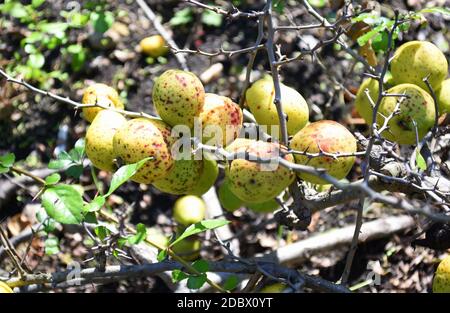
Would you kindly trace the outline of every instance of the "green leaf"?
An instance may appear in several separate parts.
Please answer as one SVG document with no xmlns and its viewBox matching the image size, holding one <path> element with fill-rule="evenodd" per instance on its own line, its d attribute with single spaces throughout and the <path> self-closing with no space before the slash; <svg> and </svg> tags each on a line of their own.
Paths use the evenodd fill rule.
<svg viewBox="0 0 450 313">
<path fill-rule="evenodd" d="M 106 200 L 104 196 L 97 196 L 89 203 L 84 205 L 83 207 L 83 211 L 86 212 L 96 212 L 100 210 L 104 205 Z"/>
<path fill-rule="evenodd" d="M 220 27 L 222 24 L 223 17 L 222 15 L 209 10 L 203 11 L 201 18 L 202 23 L 206 25 L 216 27 Z"/>
<path fill-rule="evenodd" d="M 84 217 L 84 221 L 87 223 L 93 224 L 97 224 L 98 223 L 96 215 L 94 212 L 90 212 L 86 213 Z"/>
<path fill-rule="evenodd" d="M 200 289 L 204 284 L 206 282 L 207 276 L 205 273 L 200 274 L 202 275 L 193 275 L 189 276 L 187 283 L 187 287 L 191 289 Z"/>
<path fill-rule="evenodd" d="M 61 39 L 61 37 L 65 37 L 65 33 L 67 29 L 69 26 L 67 23 L 63 22 L 54 22 L 46 23 L 48 22 L 43 22 L 37 25 L 37 29 L 43 32 L 54 35 Z"/>
<path fill-rule="evenodd" d="M 147 230 L 145 225 L 141 223 L 138 223 L 136 227 L 136 234 L 132 236 L 128 237 L 128 242 L 133 245 L 142 242 L 147 236 Z"/>
<path fill-rule="evenodd" d="M 115 257 L 113 258 L 119 259 L 119 251 L 116 249 L 115 248 L 112 252 L 112 255 Z"/>
<path fill-rule="evenodd" d="M 416 150 L 416 163 L 419 169 L 423 170 L 424 172 L 427 168 L 426 162 L 425 160 L 421 154 L 420 151 Z"/>
<path fill-rule="evenodd" d="M 435 7 L 431 7 L 433 8 L 428 8 L 420 10 L 418 13 L 434 13 L 446 15 L 450 15 L 450 10 L 449 8 Z"/>
<path fill-rule="evenodd" d="M 44 230 L 46 233 L 50 233 L 54 231 L 56 228 L 56 221 L 49 217 L 45 211 L 43 210 L 39 210 L 36 214 L 36 218 L 38 222 L 42 223 L 43 227 L 44 225 Z"/>
<path fill-rule="evenodd" d="M 77 13 L 72 13 L 67 15 L 68 21 L 71 27 L 78 28 L 85 26 L 89 21 L 89 16 L 85 14 Z"/>
<path fill-rule="evenodd" d="M 67 51 L 72 54 L 76 54 L 81 52 L 83 49 L 82 45 L 78 44 L 72 44 L 67 47 Z"/>
<path fill-rule="evenodd" d="M 52 185 L 56 184 L 60 181 L 61 177 L 58 173 L 53 173 L 45 178 L 45 181 L 46 185 Z"/>
<path fill-rule="evenodd" d="M 71 167 L 67 168 L 66 173 L 70 176 L 74 178 L 79 178 L 81 175 L 83 171 L 83 165 L 79 164 L 74 164 L 76 165 L 70 166 Z"/>
<path fill-rule="evenodd" d="M 13 153 L 6 153 L 8 154 L 1 155 L 0 158 L 0 165 L 6 168 L 12 167 L 15 161 L 15 154 Z"/>
<path fill-rule="evenodd" d="M 370 31 L 363 35 L 358 38 L 357 41 L 360 46 L 364 46 L 368 41 L 378 34 L 383 31 L 388 27 L 389 27 L 388 24 L 382 23 L 374 28 Z M 393 25 L 393 21 L 389 21 L 392 23 Z"/>
<path fill-rule="evenodd" d="M 178 269 L 176 269 L 172 271 L 172 282 L 175 283 L 179 282 L 189 277 L 189 275 L 188 275 L 182 271 Z"/>
<path fill-rule="evenodd" d="M 157 256 L 157 261 L 160 262 L 164 261 L 167 257 L 167 250 L 163 250 L 159 251 L 159 252 Z"/>
<path fill-rule="evenodd" d="M 84 66 L 87 58 L 87 55 L 84 49 L 83 50 L 76 54 L 72 56 L 72 58 L 71 67 L 73 71 L 77 72 L 83 69 Z"/>
<path fill-rule="evenodd" d="M 76 141 L 78 142 L 75 142 L 75 146 L 73 148 L 78 154 L 80 159 L 84 156 L 85 150 L 86 142 L 84 138 L 81 138 Z"/>
<path fill-rule="evenodd" d="M 184 232 L 173 242 L 170 245 L 171 247 L 177 243 L 190 236 L 209 230 L 221 227 L 229 223 L 229 221 L 221 219 L 215 219 L 213 220 L 204 220 L 199 222 L 195 224 L 193 224 L 186 228 Z"/>
<path fill-rule="evenodd" d="M 127 243 L 131 244 L 129 245 L 134 245 L 139 243 L 143 241 L 147 236 L 147 230 L 144 224 L 140 223 L 136 226 L 136 234 L 134 235 L 121 238 L 118 239 L 118 244 L 119 248 L 121 248 Z"/>
<path fill-rule="evenodd" d="M 117 244 L 120 249 L 122 249 L 125 244 L 127 243 L 128 239 L 126 238 L 120 238 L 117 240 Z"/>
<path fill-rule="evenodd" d="M 45 63 L 45 59 L 43 55 L 40 53 L 37 53 L 29 55 L 29 58 L 27 62 L 27 65 L 33 68 L 40 69 L 38 68 L 42 68 Z"/>
<path fill-rule="evenodd" d="M 32 0 L 31 4 L 33 8 L 37 8 L 42 5 L 45 1 L 46 0 Z"/>
<path fill-rule="evenodd" d="M 73 149 L 71 151 L 70 155 L 72 155 L 73 160 L 76 161 L 81 161 L 84 156 L 85 152 L 85 139 L 83 138 L 81 138 L 76 141 L 76 142 Z"/>
<path fill-rule="evenodd" d="M 275 0 L 273 3 L 273 9 L 279 14 L 283 14 L 284 12 L 285 4 L 285 0 Z"/>
<path fill-rule="evenodd" d="M 387 51 L 388 45 L 388 33 L 385 31 L 383 31 L 383 32 L 376 35 L 372 42 L 372 46 L 375 52 L 383 51 Z"/>
<path fill-rule="evenodd" d="M 59 185 L 57 186 L 46 189 L 41 198 L 42 200 L 42 204 L 49 216 L 58 222 L 65 224 L 79 224 L 83 219 L 82 212 L 83 202 L 81 195 L 76 189 L 69 185 Z"/>
<path fill-rule="evenodd" d="M 193 13 L 192 8 L 188 8 L 190 7 L 177 11 L 174 16 L 174 17 L 171 18 L 169 22 L 171 26 L 178 26 L 185 25 L 189 23 L 193 20 Z"/>
<path fill-rule="evenodd" d="M 114 22 L 114 17 L 112 13 L 110 12 L 102 12 L 98 13 L 94 12 L 91 14 L 91 18 L 95 32 L 101 33 L 105 33 L 111 26 Z"/>
<path fill-rule="evenodd" d="M 112 178 L 110 187 L 105 197 L 107 197 L 110 195 L 118 188 L 124 183 L 130 179 L 144 164 L 152 158 L 148 157 L 136 163 L 125 165 L 119 168 L 114 174 Z"/>
<path fill-rule="evenodd" d="M 97 226 L 94 230 L 94 231 L 98 238 L 102 241 L 110 234 L 109 230 L 104 226 Z"/>
<path fill-rule="evenodd" d="M 209 269 L 209 263 L 205 260 L 200 259 L 200 260 L 195 261 L 192 265 L 192 267 L 196 269 L 198 272 L 203 273 L 207 272 Z"/>
<path fill-rule="evenodd" d="M 41 32 L 33 32 L 28 35 L 27 36 L 27 37 L 23 39 L 25 43 L 33 44 L 34 43 L 38 42 L 42 40 L 44 36 Z M 28 51 L 27 53 L 29 53 Z"/>
<path fill-rule="evenodd" d="M 48 237 L 45 241 L 45 254 L 48 255 L 53 255 L 59 253 L 59 241 L 57 238 L 53 237 L 49 238 Z"/>
<path fill-rule="evenodd" d="M 357 16 L 352 18 L 352 22 L 358 22 L 362 21 L 367 24 L 369 25 L 378 24 L 380 20 L 380 18 L 377 14 L 371 13 L 362 13 L 364 14 L 360 14 Z"/>
<path fill-rule="evenodd" d="M 28 16 L 28 13 L 24 6 L 20 3 L 19 2 L 15 2 L 13 6 L 9 12 L 12 17 L 20 19 Z"/>
<path fill-rule="evenodd" d="M 71 156 L 65 151 L 61 151 L 58 155 L 56 160 L 51 160 L 48 165 L 48 168 L 51 169 L 61 169 L 65 168 L 71 164 L 73 163 Z"/>
<path fill-rule="evenodd" d="M 37 51 L 36 47 L 32 44 L 26 44 L 24 47 L 24 51 L 28 54 L 33 54 L 37 52 Z"/>
<path fill-rule="evenodd" d="M 226 280 L 223 286 L 224 289 L 229 291 L 234 290 L 237 286 L 239 282 L 239 280 L 237 276 L 234 275 L 230 275 Z"/>
</svg>

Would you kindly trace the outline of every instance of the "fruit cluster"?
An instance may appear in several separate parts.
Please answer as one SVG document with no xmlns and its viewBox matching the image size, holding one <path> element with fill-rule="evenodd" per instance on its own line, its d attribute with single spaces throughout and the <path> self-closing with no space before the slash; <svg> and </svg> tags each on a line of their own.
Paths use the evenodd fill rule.
<svg viewBox="0 0 450 313">
<path fill-rule="evenodd" d="M 277 163 L 257 162 L 239 155 L 245 155 L 272 161 L 282 158 L 289 162 L 322 168 L 337 179 L 342 179 L 347 175 L 354 163 L 354 156 L 336 158 L 329 154 L 353 154 L 356 150 L 356 139 L 345 127 L 336 122 L 326 120 L 310 123 L 308 106 L 304 98 L 294 89 L 281 83 L 281 94 L 288 134 L 293 137 L 289 146 L 296 151 L 290 151 L 276 140 L 280 135 L 278 111 L 274 101 L 274 83 L 269 75 L 253 83 L 246 93 L 245 104 L 254 116 L 260 127 L 265 127 L 273 139 L 269 142 L 239 137 L 243 122 L 243 113 L 240 107 L 229 98 L 205 92 L 202 82 L 192 73 L 170 68 L 155 80 L 152 95 L 154 106 L 160 118 L 139 117 L 127 120 L 120 110 L 107 110 L 97 107 L 84 107 L 83 112 L 85 119 L 92 122 L 86 133 L 86 152 L 93 165 L 101 170 L 112 171 L 117 167 L 118 161 L 128 164 L 150 157 L 131 179 L 137 183 L 150 184 L 164 192 L 177 195 L 202 195 L 215 183 L 219 172 L 217 162 L 207 154 L 194 154 L 189 143 L 187 152 L 177 139 L 180 133 L 188 133 L 188 137 L 195 136 L 197 125 L 201 126 L 201 141 L 209 146 L 224 147 L 228 153 L 237 156 L 225 164 L 225 180 L 219 191 L 220 200 L 226 209 L 233 210 L 244 205 L 258 212 L 271 212 L 279 206 L 275 200 L 295 179 L 295 172 Z M 85 91 L 82 103 L 89 104 L 102 103 L 103 107 L 124 108 L 115 89 L 102 84 L 94 84 Z M 327 182 L 315 176 L 299 173 L 300 179 L 321 185 Z M 296 150 L 311 153 L 326 153 L 312 158 Z"/>
<path fill-rule="evenodd" d="M 383 97 L 379 105 L 376 120 L 378 126 L 382 125 L 388 116 L 393 116 L 388 122 L 388 130 L 380 134 L 387 139 L 402 144 L 409 145 L 416 144 L 416 136 L 420 141 L 434 125 L 437 112 L 431 92 L 424 79 L 428 79 L 429 84 L 436 95 L 438 106 L 438 115 L 450 113 L 450 79 L 446 79 L 448 72 L 448 65 L 445 55 L 432 43 L 424 41 L 412 41 L 404 44 L 397 49 L 391 61 L 391 69 L 392 78 L 388 80 L 382 88 L 389 87 L 387 91 L 388 96 Z M 356 97 L 355 104 L 356 109 L 370 126 L 373 122 L 373 107 L 377 102 L 379 95 L 379 82 L 372 77 L 362 82 Z M 393 114 L 397 107 L 397 114 Z M 365 92 L 368 91 L 370 99 Z"/>
<path fill-rule="evenodd" d="M 153 100 L 155 107 L 161 118 L 136 118 L 128 120 L 116 110 L 104 110 L 98 107 L 83 107 L 83 114 L 85 119 L 92 122 L 86 133 L 86 154 L 94 166 L 104 171 L 113 171 L 116 167 L 116 163 L 118 159 L 127 164 L 137 162 L 148 157 L 152 157 L 137 172 L 131 179 L 136 182 L 146 184 L 152 184 L 161 191 L 177 195 L 187 194 L 200 195 L 206 192 L 214 183 L 218 175 L 218 168 L 215 159 L 195 155 L 191 152 L 186 155 L 176 149 L 177 138 L 173 132 L 172 126 L 183 125 L 193 131 L 194 122 L 197 118 L 206 130 L 211 124 L 217 126 L 222 130 L 228 131 L 229 136 L 225 136 L 217 144 L 221 146 L 225 145 L 236 138 L 242 125 L 243 117 L 241 109 L 231 99 L 218 95 L 205 93 L 203 85 L 195 75 L 189 72 L 177 70 L 167 70 L 155 82 L 153 92 Z M 82 102 L 86 104 L 101 103 L 105 106 L 123 110 L 123 105 L 114 89 L 102 84 L 95 84 L 86 89 Z M 210 139 L 205 136 L 204 141 Z"/>
</svg>

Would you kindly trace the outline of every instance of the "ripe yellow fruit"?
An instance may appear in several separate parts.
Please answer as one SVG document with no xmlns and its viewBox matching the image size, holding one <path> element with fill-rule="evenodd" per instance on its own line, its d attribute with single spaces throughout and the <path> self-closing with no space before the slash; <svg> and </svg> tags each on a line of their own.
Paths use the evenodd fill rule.
<svg viewBox="0 0 450 313">
<path fill-rule="evenodd" d="M 355 107 L 360 116 L 365 120 L 368 125 L 372 125 L 372 119 L 373 109 L 372 105 L 367 96 L 365 90 L 367 89 L 369 90 L 369 94 L 375 105 L 378 99 L 379 84 L 376 80 L 371 78 L 367 78 L 369 79 L 364 80 L 359 89 L 356 96 L 355 103 Z"/>
<path fill-rule="evenodd" d="M 243 159 L 245 152 L 253 156 L 264 159 L 276 159 L 280 157 L 281 151 L 280 145 L 274 143 L 238 138 L 226 148 L 227 152 L 242 154 L 240 158 L 233 160 L 227 164 L 225 172 L 226 176 L 230 182 L 229 187 L 234 194 L 243 201 L 249 203 L 260 203 L 274 198 L 278 195 L 293 182 L 295 175 L 292 171 L 282 166 L 277 162 L 262 164 L 252 161 Z M 293 157 L 289 154 L 285 154 L 283 158 L 289 161 L 293 161 Z"/>
<path fill-rule="evenodd" d="M 202 221 L 205 217 L 206 211 L 206 206 L 204 202 L 201 198 L 192 195 L 188 195 L 180 198 L 175 202 L 173 210 L 173 216 L 175 221 L 180 224 L 186 226 Z"/>
<path fill-rule="evenodd" d="M 205 93 L 203 85 L 197 76 L 190 72 L 174 69 L 166 71 L 155 80 L 152 97 L 155 108 L 162 119 L 171 126 L 181 125 L 185 125 L 192 129 L 194 125 L 194 118 L 199 116 L 204 104 L 205 98 Z"/>
<path fill-rule="evenodd" d="M 114 153 L 119 157 L 127 164 L 134 163 L 139 161 L 148 157 L 154 157 L 145 163 L 131 179 L 136 182 L 150 184 L 159 179 L 165 178 L 174 165 L 174 161 L 171 154 L 171 146 L 174 140 L 171 136 L 171 131 L 169 126 L 160 120 L 156 119 L 138 118 L 127 121 L 127 123 L 117 130 L 113 138 L 113 145 Z"/>
<path fill-rule="evenodd" d="M 259 125 L 265 125 L 267 128 L 267 133 L 272 136 L 276 135 L 272 131 L 270 126 L 277 125 L 279 129 L 279 118 L 275 104 L 273 103 L 275 95 L 275 90 L 272 77 L 266 75 L 265 77 L 255 82 L 246 92 L 246 103 Z M 281 98 L 283 111 L 287 116 L 287 130 L 289 135 L 293 135 L 306 126 L 309 119 L 309 109 L 304 97 L 294 89 L 283 84 L 280 84 L 281 90 Z M 281 136 L 280 132 L 278 132 L 278 136 Z"/>
<path fill-rule="evenodd" d="M 203 168 L 203 160 L 197 160 L 191 159 L 185 160 L 181 159 L 176 161 L 173 167 L 168 173 L 168 175 L 161 179 L 154 182 L 153 185 L 161 191 L 164 192 L 176 195 L 181 195 L 189 193 L 197 184 L 202 172 Z"/>
<path fill-rule="evenodd" d="M 203 133 L 202 136 L 202 142 L 206 144 L 218 146 L 225 146 L 227 145 L 238 137 L 243 121 L 243 114 L 241 108 L 229 98 L 206 92 L 204 105 L 201 113 L 200 114 L 200 120 L 202 124 Z"/>
<path fill-rule="evenodd" d="M 387 139 L 398 143 L 411 145 L 416 143 L 416 132 L 413 121 L 417 123 L 417 130 L 419 142 L 423 138 L 428 131 L 434 126 L 435 120 L 435 107 L 433 99 L 424 89 L 412 84 L 400 84 L 386 91 L 391 94 L 404 94 L 409 97 L 384 97 L 379 108 L 379 114 L 377 118 L 377 124 L 382 125 L 384 121 L 384 116 L 389 116 L 394 110 L 398 101 L 401 101 L 399 107 L 400 113 L 389 120 L 389 131 L 383 131 L 382 136 Z"/>
<path fill-rule="evenodd" d="M 200 254 L 201 245 L 201 241 L 197 239 L 187 238 L 173 245 L 172 250 L 173 252 L 182 258 L 187 261 L 193 261 L 199 258 Z"/>
<path fill-rule="evenodd" d="M 396 85 L 400 84 L 409 83 L 414 84 L 428 91 L 426 84 L 422 80 L 429 75 L 429 82 L 434 89 L 438 88 L 440 83 L 446 78 L 448 71 L 448 63 L 444 54 L 433 43 L 425 41 L 412 41 L 406 43 L 399 47 L 392 58 L 391 67 L 391 71 L 393 76 L 393 80 Z"/>
<path fill-rule="evenodd" d="M 193 195 L 200 196 L 207 192 L 214 184 L 217 178 L 219 173 L 219 169 L 217 163 L 214 159 L 209 158 L 204 155 L 203 160 L 203 166 L 200 177 L 199 177 L 197 182 L 193 188 L 188 192 Z"/>
<path fill-rule="evenodd" d="M 119 95 L 115 89 L 111 87 L 101 83 L 97 83 L 90 86 L 84 91 L 82 99 L 82 104 L 99 104 L 110 107 L 113 107 L 117 109 L 124 109 L 124 105 L 120 99 Z M 82 109 L 84 119 L 88 121 L 88 122 L 92 122 L 99 111 L 103 110 L 105 109 L 98 107 L 87 107 Z"/>
<path fill-rule="evenodd" d="M 0 293 L 13 293 L 13 290 L 5 283 L 1 281 L 0 282 Z"/>
<path fill-rule="evenodd" d="M 440 263 L 435 273 L 435 275 L 433 279 L 432 287 L 433 293 L 450 293 L 450 256 L 446 256 Z"/>
<path fill-rule="evenodd" d="M 436 92 L 436 96 L 438 101 L 439 107 L 439 114 L 441 115 L 445 113 L 450 113 L 450 79 L 445 79 L 440 85 Z"/>
<path fill-rule="evenodd" d="M 337 122 L 330 120 L 323 120 L 310 124 L 296 134 L 291 141 L 291 147 L 293 150 L 311 153 L 317 153 L 321 151 L 334 154 L 339 153 L 355 153 L 357 150 L 357 143 L 355 138 L 347 128 Z M 307 156 L 295 154 L 295 162 L 299 164 L 311 166 L 317 168 L 322 168 L 326 170 L 328 174 L 339 180 L 347 176 L 355 161 L 355 157 L 340 157 L 335 159 L 327 156 L 310 158 Z M 304 180 L 316 184 L 329 184 L 326 181 L 314 175 L 298 172 L 298 176 Z"/>
<path fill-rule="evenodd" d="M 85 146 L 86 154 L 94 166 L 102 170 L 109 171 L 114 171 L 115 165 L 113 161 L 116 157 L 113 147 L 113 138 L 117 130 L 126 124 L 126 118 L 120 114 L 116 112 L 108 110 L 102 110 L 96 116 L 87 131 L 85 140 Z"/>
<path fill-rule="evenodd" d="M 159 35 L 154 35 L 145 38 L 141 40 L 139 45 L 140 45 L 141 50 L 143 53 L 155 58 L 162 56 L 163 56 L 167 53 L 169 49 L 163 37 Z"/>
</svg>

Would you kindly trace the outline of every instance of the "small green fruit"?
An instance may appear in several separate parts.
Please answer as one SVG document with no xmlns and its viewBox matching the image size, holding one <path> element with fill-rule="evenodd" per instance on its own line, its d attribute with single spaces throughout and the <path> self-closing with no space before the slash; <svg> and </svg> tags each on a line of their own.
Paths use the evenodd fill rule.
<svg viewBox="0 0 450 313">
<path fill-rule="evenodd" d="M 115 89 L 111 87 L 101 83 L 97 83 L 90 86 L 84 91 L 82 99 L 82 104 L 101 104 L 109 107 L 113 107 L 117 109 L 124 109 L 124 105 L 120 99 L 119 95 Z M 88 121 L 88 122 L 92 122 L 97 114 L 97 113 L 105 109 L 98 107 L 87 107 L 82 109 L 84 119 Z"/>
<path fill-rule="evenodd" d="M 417 123 L 417 134 L 418 132 L 419 142 L 434 125 L 435 121 L 435 107 L 433 99 L 424 89 L 412 84 L 400 84 L 386 91 L 391 94 L 404 94 L 408 97 L 384 97 L 379 108 L 379 114 L 377 118 L 377 124 L 382 125 L 384 121 L 384 116 L 389 116 L 394 110 L 398 101 L 401 101 L 399 107 L 400 113 L 389 120 L 389 131 L 382 132 L 382 136 L 387 139 L 402 144 L 412 145 L 416 143 L 416 130 L 413 121 Z"/>
<path fill-rule="evenodd" d="M 188 195 L 180 198 L 175 202 L 173 210 L 173 216 L 175 221 L 180 224 L 186 226 L 197 223 L 201 221 L 205 218 L 206 208 L 204 201 L 200 198 L 192 195 Z"/>
<path fill-rule="evenodd" d="M 170 129 L 165 123 L 156 119 L 138 118 L 129 121 L 115 133 L 113 140 L 113 145 L 116 156 L 121 158 L 126 164 L 134 163 L 148 157 L 154 157 L 145 163 L 131 179 L 136 182 L 150 184 L 157 180 L 166 177 L 174 165 L 174 161 L 171 155 L 171 151 L 170 147 L 173 142 Z"/>
<path fill-rule="evenodd" d="M 174 69 L 166 71 L 156 79 L 153 89 L 153 102 L 156 109 L 161 118 L 167 123 L 172 126 L 181 125 L 185 125 L 192 129 L 194 125 L 194 118 L 198 117 L 202 110 L 205 99 L 205 93 L 203 85 L 196 75 L 190 72 Z"/>
<path fill-rule="evenodd" d="M 450 293 L 450 256 L 446 256 L 440 263 L 435 273 L 435 275 L 433 279 L 432 287 L 433 293 Z"/>
<path fill-rule="evenodd" d="M 270 200 L 260 203 L 247 204 L 247 208 L 257 213 L 269 213 L 273 212 L 279 208 L 280 207 L 278 203 L 275 199 L 270 199 Z"/>
<path fill-rule="evenodd" d="M 206 144 L 218 146 L 225 146 L 237 138 L 241 129 L 243 120 L 243 114 L 241 108 L 229 98 L 210 93 L 206 93 L 205 97 L 205 101 L 202 112 L 200 114 L 200 119 L 203 131 L 202 142 Z"/>
<path fill-rule="evenodd" d="M 360 87 L 356 96 L 355 103 L 355 107 L 360 116 L 365 120 L 368 125 L 372 125 L 372 120 L 373 108 L 366 94 L 365 90 L 368 89 L 369 91 L 369 95 L 375 105 L 378 99 L 379 83 L 374 79 L 370 78 L 365 80 L 364 80 Z"/>
<path fill-rule="evenodd" d="M 310 124 L 296 134 L 291 141 L 291 147 L 293 150 L 311 153 L 317 153 L 321 151 L 334 154 L 339 153 L 355 153 L 357 150 L 357 145 L 355 137 L 343 125 L 331 120 L 323 120 Z M 339 180 L 345 177 L 351 169 L 355 161 L 355 157 L 340 157 L 335 159 L 331 157 L 321 157 L 309 158 L 306 156 L 295 154 L 295 162 L 299 164 L 311 166 L 317 168 L 322 168 L 326 170 L 328 174 Z M 298 176 L 304 180 L 316 184 L 329 184 L 326 181 L 313 175 L 298 172 Z"/>
<path fill-rule="evenodd" d="M 154 35 L 145 38 L 141 40 L 139 45 L 140 45 L 141 50 L 143 53 L 155 58 L 165 55 L 168 51 L 169 49 L 163 37 L 159 35 Z"/>
<path fill-rule="evenodd" d="M 268 134 L 274 136 L 271 130 L 271 126 L 275 125 L 279 126 L 279 119 L 276 107 L 274 103 L 275 91 L 273 81 L 270 76 L 266 76 L 266 77 L 255 82 L 246 92 L 246 103 L 259 125 L 266 125 Z M 281 83 L 281 98 L 283 111 L 287 116 L 287 130 L 289 135 L 293 135 L 296 133 L 306 125 L 309 119 L 309 108 L 304 98 L 296 90 Z"/>
<path fill-rule="evenodd" d="M 87 131 L 85 145 L 86 154 L 94 166 L 102 170 L 109 171 L 114 171 L 115 167 L 114 160 L 116 157 L 113 147 L 113 138 L 117 130 L 127 123 L 126 119 L 120 114 L 116 112 L 108 110 L 101 110 L 96 116 Z"/>
<path fill-rule="evenodd" d="M 433 43 L 425 41 L 412 41 L 404 44 L 397 49 L 392 59 L 391 66 L 391 70 L 395 85 L 409 83 L 414 84 L 428 91 L 427 87 L 423 80 L 425 77 L 429 76 L 429 82 L 434 89 L 438 88 L 440 83 L 446 78 L 448 71 L 448 64 L 445 55 Z"/>
<path fill-rule="evenodd" d="M 265 159 L 277 159 L 280 155 L 281 149 L 278 144 L 239 138 L 238 138 L 226 148 L 227 152 L 242 154 L 240 158 L 233 160 L 227 164 L 225 173 L 230 183 L 230 190 L 239 198 L 243 201 L 249 203 L 260 203 L 274 198 L 278 195 L 293 182 L 295 175 L 292 171 L 282 166 L 276 162 L 261 164 L 243 159 L 245 151 L 250 155 Z M 293 161 L 293 156 L 285 153 L 284 158 L 289 161 Z"/>
<path fill-rule="evenodd" d="M 188 194 L 197 184 L 202 172 L 203 168 L 203 161 L 201 160 L 188 159 L 186 160 L 181 159 L 175 161 L 174 167 L 169 171 L 168 175 L 161 179 L 154 182 L 153 185 L 161 191 L 167 193 L 178 195 Z"/>
<path fill-rule="evenodd" d="M 445 113 L 450 113 L 450 79 L 445 79 L 440 85 L 436 92 L 436 96 L 438 101 L 439 107 L 439 114 L 441 115 Z"/>
<path fill-rule="evenodd" d="M 221 204 L 223 208 L 227 211 L 232 212 L 238 209 L 244 205 L 244 202 L 235 195 L 234 194 L 230 189 L 229 183 L 228 179 L 225 178 L 225 179 L 218 189 L 218 197 Z"/>
<path fill-rule="evenodd" d="M 203 161 L 203 167 L 199 178 L 197 182 L 193 188 L 189 192 L 189 194 L 200 196 L 206 193 L 214 184 L 217 178 L 219 173 L 219 169 L 217 163 L 214 159 L 209 158 L 204 154 Z"/>
<path fill-rule="evenodd" d="M 201 241 L 197 239 L 196 239 L 187 238 L 177 243 L 172 247 L 172 251 L 176 254 L 182 258 L 187 261 L 193 261 L 199 258 L 200 257 Z"/>
</svg>

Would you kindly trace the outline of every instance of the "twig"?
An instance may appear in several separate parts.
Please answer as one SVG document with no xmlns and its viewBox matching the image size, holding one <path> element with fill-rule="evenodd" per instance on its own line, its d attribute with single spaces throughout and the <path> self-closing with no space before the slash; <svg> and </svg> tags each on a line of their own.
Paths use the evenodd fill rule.
<svg viewBox="0 0 450 313">
<path fill-rule="evenodd" d="M 88 104 L 84 104 L 73 100 L 67 97 L 63 97 L 55 94 L 51 92 L 40 89 L 30 84 L 22 79 L 17 79 L 9 75 L 3 70 L 0 67 L 0 77 L 4 77 L 8 83 L 9 82 L 23 86 L 31 91 L 53 99 L 70 105 L 77 109 L 89 107 L 97 107 L 117 112 L 126 116 L 131 117 L 140 117 L 155 118 L 151 115 L 143 112 L 136 112 L 119 109 L 98 103 Z"/>
<path fill-rule="evenodd" d="M 164 27 L 159 21 L 156 15 L 153 11 L 147 4 L 144 0 L 137 0 L 137 2 L 140 7 L 144 12 L 147 17 L 153 24 L 155 28 L 164 39 L 168 45 L 172 49 L 179 50 L 179 48 L 171 36 Z M 181 54 L 174 54 L 183 69 L 185 70 L 189 70 L 186 58 Z"/>
</svg>

